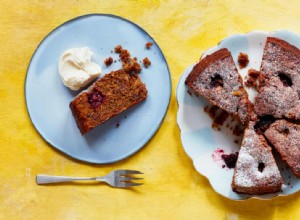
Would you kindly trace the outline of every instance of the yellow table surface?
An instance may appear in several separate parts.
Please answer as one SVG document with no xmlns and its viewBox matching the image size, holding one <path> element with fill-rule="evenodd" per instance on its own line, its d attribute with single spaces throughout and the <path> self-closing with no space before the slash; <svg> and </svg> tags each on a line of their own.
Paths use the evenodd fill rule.
<svg viewBox="0 0 300 220">
<path fill-rule="evenodd" d="M 198 60 L 202 52 L 218 43 L 221 39 L 236 33 L 244 33 L 254 30 L 270 31 L 280 29 L 285 29 L 300 33 L 300 9 L 298 1 L 224 1 L 197 0 L 191 1 L 135 1 L 49 0 L 16 1 L 2 0 L 0 6 L 0 177 L 0 219 L 254 219 L 300 219 L 300 193 L 265 201 L 258 200 L 232 201 L 215 193 L 207 179 L 196 172 L 191 161 L 185 153 L 180 142 L 180 133 L 176 123 L 177 104 L 175 97 L 176 88 L 179 78 L 186 67 Z M 72 18 L 89 13 L 107 13 L 119 15 L 136 23 L 146 30 L 157 41 L 166 57 L 172 77 L 172 97 L 167 115 L 161 127 L 148 144 L 140 151 L 126 160 L 108 165 L 92 165 L 71 159 L 48 145 L 35 130 L 27 114 L 24 97 L 24 82 L 29 61 L 37 46 L 46 35 L 57 26 Z M 42 173 L 62 175 L 95 176 L 120 168 L 138 169 L 145 173 L 144 186 L 130 190 L 115 189 L 104 185 L 88 185 L 70 184 L 50 186 L 38 186 L 35 182 L 35 174 Z"/>
</svg>

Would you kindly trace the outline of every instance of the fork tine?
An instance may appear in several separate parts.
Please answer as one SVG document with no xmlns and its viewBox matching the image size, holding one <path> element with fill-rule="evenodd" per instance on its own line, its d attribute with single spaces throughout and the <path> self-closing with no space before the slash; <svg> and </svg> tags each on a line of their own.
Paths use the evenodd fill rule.
<svg viewBox="0 0 300 220">
<path fill-rule="evenodd" d="M 135 186 L 139 186 L 144 184 L 142 183 L 131 183 L 125 182 L 125 185 L 128 187 Z"/>
<path fill-rule="evenodd" d="M 138 180 L 145 179 L 143 178 L 139 178 L 124 176 L 122 176 L 118 179 L 123 182 L 124 181 Z"/>
<path fill-rule="evenodd" d="M 118 170 L 117 173 L 121 175 L 130 174 L 144 174 L 142 172 L 135 170 Z"/>
<path fill-rule="evenodd" d="M 120 184 L 119 182 L 117 186 L 119 187 L 123 187 L 123 188 L 127 187 L 138 186 L 143 185 L 143 183 L 138 183 L 124 182 L 120 182 Z"/>
</svg>

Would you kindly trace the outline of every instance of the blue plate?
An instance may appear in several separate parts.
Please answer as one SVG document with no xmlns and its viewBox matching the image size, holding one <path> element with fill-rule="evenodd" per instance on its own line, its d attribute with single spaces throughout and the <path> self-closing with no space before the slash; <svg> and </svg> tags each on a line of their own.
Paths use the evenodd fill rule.
<svg viewBox="0 0 300 220">
<path fill-rule="evenodd" d="M 52 146 L 70 156 L 79 160 L 92 163 L 103 164 L 115 162 L 128 157 L 143 147 L 151 138 L 160 126 L 167 111 L 171 94 L 171 80 L 169 70 L 164 55 L 152 37 L 137 25 L 125 19 L 113 15 L 97 14 L 92 14 L 75 18 L 61 25 L 46 36 L 35 51 L 28 68 L 25 84 L 25 96 L 28 113 L 34 126 L 43 138 Z M 129 50 L 132 56 L 141 60 L 147 56 L 153 63 L 148 68 L 144 68 L 140 74 L 141 80 L 145 83 L 148 90 L 148 96 L 145 101 L 111 119 L 83 136 L 81 135 L 69 108 L 69 102 L 80 92 L 73 92 L 62 84 L 58 71 L 58 63 L 60 55 L 67 49 L 77 47 L 88 47 L 94 52 L 93 61 L 101 65 L 103 75 L 121 67 L 120 62 L 114 63 L 108 68 L 103 63 L 104 59 L 110 56 L 117 60 L 119 55 L 111 52 L 118 43 Z M 150 41 L 154 44 L 148 51 L 144 45 Z"/>
</svg>

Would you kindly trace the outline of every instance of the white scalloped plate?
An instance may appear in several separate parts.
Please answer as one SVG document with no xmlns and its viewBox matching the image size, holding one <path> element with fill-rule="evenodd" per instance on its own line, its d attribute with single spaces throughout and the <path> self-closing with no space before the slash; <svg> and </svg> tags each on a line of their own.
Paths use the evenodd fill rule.
<svg viewBox="0 0 300 220">
<path fill-rule="evenodd" d="M 183 147 L 188 156 L 192 159 L 195 168 L 199 173 L 208 178 L 211 185 L 216 192 L 228 198 L 235 200 L 244 200 L 249 198 L 270 199 L 277 196 L 290 195 L 300 190 L 300 180 L 295 177 L 277 155 L 275 155 L 281 173 L 284 179 L 284 184 L 281 192 L 273 194 L 251 196 L 246 194 L 238 194 L 232 191 L 231 184 L 234 169 L 223 169 L 221 165 L 212 159 L 212 154 L 218 147 L 222 149 L 227 153 L 235 152 L 239 150 L 239 145 L 233 142 L 237 138 L 232 135 L 232 132 L 223 127 L 220 132 L 211 128 L 212 121 L 204 111 L 204 107 L 208 105 L 207 101 L 194 95 L 189 95 L 184 82 L 194 65 L 190 65 L 185 71 L 181 77 L 177 89 L 177 99 L 179 108 L 177 115 L 177 122 L 181 132 L 181 139 Z M 248 69 L 253 68 L 259 71 L 264 46 L 267 36 L 274 36 L 282 39 L 300 48 L 300 35 L 287 31 L 277 31 L 269 33 L 258 31 L 254 31 L 246 34 L 233 35 L 223 40 L 215 47 L 209 49 L 201 56 L 204 57 L 222 48 L 226 48 L 231 52 L 237 66 L 237 59 L 239 52 L 244 52 L 248 54 L 250 62 L 247 67 L 243 69 L 238 69 L 243 78 L 247 75 Z M 249 94 L 250 99 L 252 102 L 256 94 L 253 89 L 246 88 Z"/>
</svg>

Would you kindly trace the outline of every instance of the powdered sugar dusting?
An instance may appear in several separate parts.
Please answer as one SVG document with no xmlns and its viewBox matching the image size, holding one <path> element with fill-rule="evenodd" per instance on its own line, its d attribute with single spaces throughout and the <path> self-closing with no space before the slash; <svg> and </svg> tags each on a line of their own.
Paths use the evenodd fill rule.
<svg viewBox="0 0 300 220">
<path fill-rule="evenodd" d="M 269 187 L 275 187 L 281 185 L 282 179 L 278 168 L 272 154 L 271 149 L 267 144 L 263 136 L 256 134 L 253 127 L 255 122 L 250 122 L 248 127 L 245 131 L 244 136 L 237 163 L 234 177 L 233 181 L 236 186 L 241 188 L 258 187 L 263 187 L 267 185 Z M 264 168 L 261 172 L 258 168 L 260 162 L 264 164 Z"/>
<path fill-rule="evenodd" d="M 293 119 L 300 119 L 300 80 L 300 57 L 291 50 L 283 47 L 277 43 L 267 41 L 262 60 L 261 71 L 264 77 L 264 84 L 262 88 L 260 88 L 259 93 L 255 100 L 255 112 L 259 115 L 272 114 L 274 117 L 279 118 L 285 117 Z M 289 79 L 291 84 L 286 85 L 279 76 L 281 74 Z"/>
<path fill-rule="evenodd" d="M 261 69 L 263 73 L 270 77 L 270 76 L 274 76 L 277 72 L 281 71 L 287 74 L 291 77 L 294 82 L 295 79 L 298 83 L 300 80 L 300 75 L 299 77 L 300 69 L 300 58 L 295 54 L 289 50 L 282 47 L 276 43 L 271 42 L 267 42 L 266 47 L 263 54 L 263 60 L 261 65 Z"/>
<path fill-rule="evenodd" d="M 271 126 L 265 133 L 265 135 L 267 138 L 274 146 L 277 150 L 282 156 L 283 160 L 285 160 L 288 165 L 296 176 L 300 177 L 300 126 L 286 121 L 287 120 L 279 120 L 274 123 Z"/>
<path fill-rule="evenodd" d="M 214 105 L 216 105 L 231 114 L 238 115 L 242 122 L 244 123 L 249 120 L 248 117 L 249 117 L 248 106 L 248 96 L 244 89 L 241 78 L 237 71 L 236 67 L 233 60 L 231 55 L 220 60 L 216 60 L 209 65 L 203 72 L 196 77 L 192 84 L 193 90 L 200 94 L 210 101 Z M 212 80 L 217 76 L 222 79 L 222 83 L 219 83 L 218 86 L 211 86 Z"/>
</svg>

